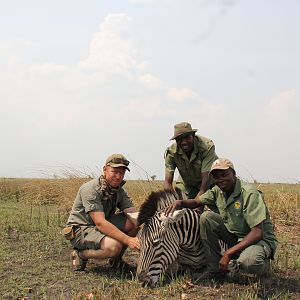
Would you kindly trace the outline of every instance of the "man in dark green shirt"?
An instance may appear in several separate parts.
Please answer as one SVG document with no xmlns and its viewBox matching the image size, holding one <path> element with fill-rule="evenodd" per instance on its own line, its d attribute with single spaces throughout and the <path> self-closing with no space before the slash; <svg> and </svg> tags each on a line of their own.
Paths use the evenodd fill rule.
<svg viewBox="0 0 300 300">
<path fill-rule="evenodd" d="M 237 178 L 233 165 L 228 159 L 220 158 L 215 161 L 212 166 L 210 172 L 215 181 L 216 185 L 197 199 L 191 200 L 178 200 L 171 206 L 167 209 L 166 214 L 172 214 L 174 210 L 184 207 L 193 208 L 207 206 L 211 209 L 202 213 L 200 219 L 200 231 L 206 257 L 207 261 L 207 273 L 196 274 L 196 280 L 216 278 L 223 278 L 228 271 L 236 271 L 240 270 L 261 276 L 267 273 L 269 266 L 269 261 L 274 255 L 278 243 L 275 236 L 269 213 L 261 193 L 254 187 L 244 182 Z M 219 240 L 223 240 L 229 247 L 222 255 Z"/>
<path fill-rule="evenodd" d="M 180 175 L 176 182 L 176 186 L 187 194 L 188 198 L 195 198 L 201 195 L 207 190 L 209 177 L 208 175 L 213 161 L 218 158 L 215 152 L 215 147 L 213 142 L 207 138 L 199 135 L 195 135 L 196 129 L 192 129 L 191 124 L 186 122 L 182 122 L 174 126 L 174 136 L 170 139 L 177 141 L 165 150 L 165 177 L 164 186 L 165 190 L 170 190 L 174 192 L 172 182 L 173 184 L 174 173 L 177 168 Z"/>
</svg>

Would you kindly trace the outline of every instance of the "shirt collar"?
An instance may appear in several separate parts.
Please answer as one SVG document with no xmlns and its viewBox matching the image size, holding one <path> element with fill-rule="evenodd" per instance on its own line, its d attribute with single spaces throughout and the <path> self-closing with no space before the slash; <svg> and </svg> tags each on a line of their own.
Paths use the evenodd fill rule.
<svg viewBox="0 0 300 300">
<path fill-rule="evenodd" d="M 97 182 L 96 187 L 95 189 L 99 192 L 116 190 L 115 191 L 121 190 L 122 186 L 127 182 L 123 180 L 120 185 L 116 188 L 111 187 L 107 182 L 102 174 L 98 179 Z"/>
<path fill-rule="evenodd" d="M 234 191 L 232 195 L 235 197 L 239 196 L 241 193 L 241 183 L 240 179 L 236 177 L 236 181 Z"/>
<path fill-rule="evenodd" d="M 236 180 L 234 190 L 232 194 L 230 194 L 228 198 L 227 199 L 227 200 L 231 198 L 233 199 L 234 198 L 238 197 L 241 193 L 241 181 L 240 179 L 236 177 Z M 224 196 L 225 198 L 226 193 L 221 190 L 221 192 Z"/>
</svg>

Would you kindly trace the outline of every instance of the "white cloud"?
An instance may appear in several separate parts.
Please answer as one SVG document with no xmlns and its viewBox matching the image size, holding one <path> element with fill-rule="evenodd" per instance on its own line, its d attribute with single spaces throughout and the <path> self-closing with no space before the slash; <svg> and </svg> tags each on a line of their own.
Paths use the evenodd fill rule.
<svg viewBox="0 0 300 300">
<path fill-rule="evenodd" d="M 169 98 L 174 100 L 178 102 L 182 102 L 186 100 L 195 98 L 197 97 L 197 93 L 192 90 L 188 88 L 170 88 L 168 92 L 168 96 Z"/>
<path fill-rule="evenodd" d="M 157 0 L 127 0 L 131 3 L 138 4 L 149 4 L 157 2 Z"/>
<path fill-rule="evenodd" d="M 64 65 L 60 65 L 52 63 L 44 63 L 40 64 L 35 64 L 31 65 L 30 70 L 31 72 L 36 74 L 39 75 L 48 75 L 60 73 L 68 71 L 68 67 Z"/>
<path fill-rule="evenodd" d="M 178 122 L 183 121 L 189 121 L 194 127 L 196 123 L 199 130 L 199 134 L 206 136 L 207 132 L 220 132 L 223 127 L 223 123 L 226 118 L 227 112 L 224 106 L 220 104 L 215 104 L 210 101 L 206 99 L 197 99 L 187 102 L 179 103 L 174 110 L 174 114 L 176 114 Z"/>
<path fill-rule="evenodd" d="M 140 63 L 139 63 L 138 67 L 139 71 L 144 73 L 147 72 L 150 66 L 150 63 L 148 61 L 144 61 Z"/>
<path fill-rule="evenodd" d="M 0 77 L 2 84 L 0 88 L 0 99 L 4 102 L 3 109 L 0 113 L 0 125 L 5 126 L 10 123 L 10 130 L 7 136 L 7 153 L 10 148 L 16 148 L 21 137 L 26 142 L 27 152 L 32 154 L 32 158 L 27 161 L 35 162 L 37 153 L 43 153 L 41 161 L 49 161 L 55 157 L 69 161 L 70 150 L 73 146 L 80 150 L 71 153 L 79 156 L 86 151 L 86 144 L 93 144 L 93 150 L 105 148 L 106 152 L 120 144 L 118 140 L 112 139 L 109 130 L 102 130 L 101 135 L 110 142 L 104 147 L 98 137 L 100 129 L 109 127 L 114 132 L 126 131 L 130 133 L 122 145 L 130 152 L 135 150 L 129 149 L 132 142 L 129 137 L 135 138 L 134 131 L 147 131 L 154 127 L 163 127 L 161 123 L 168 123 L 174 119 L 191 121 L 203 128 L 212 121 L 217 111 L 221 114 L 222 110 L 207 101 L 201 100 L 195 91 L 186 87 L 173 87 L 151 72 L 150 63 L 145 60 L 139 59 L 137 44 L 131 26 L 133 22 L 131 18 L 125 14 L 110 14 L 105 18 L 91 42 L 88 55 L 76 65 L 58 64 L 52 62 L 32 63 L 24 62 L 21 55 L 13 59 L 6 59 L 0 71 Z M 137 127 L 132 131 L 132 123 Z M 142 141 L 146 145 L 149 141 Z M 114 119 L 112 123 L 112 110 Z"/>
<path fill-rule="evenodd" d="M 268 104 L 265 109 L 267 124 L 272 127 L 276 127 L 281 125 L 288 120 L 290 114 L 293 113 L 293 109 L 295 102 L 296 91 L 295 89 L 291 89 L 282 92 L 273 98 L 271 100 Z"/>
<path fill-rule="evenodd" d="M 193 124 L 197 124 L 201 127 L 201 131 L 212 130 L 218 130 L 226 117 L 226 112 L 223 106 L 219 104 L 214 104 L 202 99 L 194 99 L 187 104 L 186 102 L 177 102 L 167 97 L 163 97 L 161 94 L 157 96 L 153 95 L 146 96 L 142 99 L 136 99 L 129 101 L 127 105 L 119 109 L 119 116 L 127 120 L 133 119 L 137 121 L 151 120 L 155 120 L 159 121 L 163 119 L 168 120 L 176 119 L 176 122 L 187 121 L 191 122 Z"/>
<path fill-rule="evenodd" d="M 18 114 L 28 114 L 33 110 L 35 115 L 34 122 L 41 128 L 58 128 L 60 124 L 65 128 L 70 127 L 88 117 L 87 124 L 96 122 L 98 114 L 102 113 L 102 121 L 106 117 L 105 114 L 117 107 L 119 115 L 126 119 L 141 117 L 154 118 L 164 116 L 177 116 L 184 119 L 188 115 L 197 117 L 202 111 L 206 111 L 203 121 L 208 120 L 210 112 L 215 113 L 214 108 L 209 106 L 209 102 L 200 100 L 196 92 L 186 87 L 170 87 L 162 80 L 150 72 L 150 62 L 137 60 L 137 50 L 134 46 L 134 36 L 131 26 L 133 21 L 130 16 L 121 13 L 107 15 L 99 27 L 98 31 L 91 42 L 88 56 L 73 67 L 61 64 L 56 64 L 51 62 L 39 63 L 34 63 L 28 66 L 21 63 L 16 63 L 15 79 L 6 75 L 3 81 L 7 83 L 2 90 L 2 95 L 12 95 L 11 90 L 15 91 L 13 102 L 17 104 Z M 25 106 L 20 105 L 26 102 Z"/>
<path fill-rule="evenodd" d="M 128 2 L 135 4 L 151 4 L 160 2 L 167 3 L 171 4 L 171 3 L 175 1 L 173 0 L 128 0 Z"/>
<path fill-rule="evenodd" d="M 146 75 L 142 75 L 139 77 L 139 81 L 147 88 L 155 90 L 161 89 L 165 87 L 166 87 L 164 82 L 162 80 L 155 76 L 150 74 L 144 74 Z"/>
<path fill-rule="evenodd" d="M 135 59 L 136 54 L 136 50 L 131 46 L 130 41 L 131 41 L 130 28 L 132 22 L 132 18 L 125 14 L 109 14 L 100 25 L 100 30 L 95 34 L 90 46 L 89 55 L 86 59 L 79 63 L 79 67 L 86 69 L 103 69 L 115 72 L 123 72 L 135 70 L 139 67 Z"/>
<path fill-rule="evenodd" d="M 25 51 L 33 48 L 37 45 L 35 43 L 29 40 L 21 39 L 11 39 L 13 40 L 5 41 L 0 41 L 0 55 L 3 56 L 9 56 L 14 55 L 21 54 Z"/>
<path fill-rule="evenodd" d="M 124 108 L 119 111 L 119 115 L 126 119 L 137 119 L 135 120 L 144 119 L 156 119 L 167 115 L 167 111 L 161 101 L 157 99 L 148 99 L 148 101 L 141 101 L 140 99 L 130 100 L 129 102 Z"/>
</svg>

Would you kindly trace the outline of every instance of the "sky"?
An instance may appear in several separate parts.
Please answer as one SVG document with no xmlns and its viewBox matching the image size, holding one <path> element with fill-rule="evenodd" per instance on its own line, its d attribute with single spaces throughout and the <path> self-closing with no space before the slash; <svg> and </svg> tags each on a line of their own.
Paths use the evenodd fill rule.
<svg viewBox="0 0 300 300">
<path fill-rule="evenodd" d="M 39 177 L 70 174 L 100 174 L 106 157 L 113 153 L 122 153 L 130 160 L 131 172 L 127 174 L 127 179 L 147 179 L 154 175 L 159 179 L 164 179 L 164 151 L 171 143 L 175 123 L 189 121 L 199 134 L 214 140 L 218 157 L 228 157 L 234 164 L 238 175 L 249 181 L 272 182 L 300 182 L 300 55 L 300 0 L 186 0 L 87 0 L 46 0 L 8 1 L 0 0 L 0 123 L 1 129 L 0 164 L 0 177 Z"/>
</svg>

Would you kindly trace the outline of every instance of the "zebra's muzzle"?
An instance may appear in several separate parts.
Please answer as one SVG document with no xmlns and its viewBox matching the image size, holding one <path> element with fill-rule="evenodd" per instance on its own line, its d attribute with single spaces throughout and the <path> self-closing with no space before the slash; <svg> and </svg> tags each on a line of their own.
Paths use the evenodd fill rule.
<svg viewBox="0 0 300 300">
<path fill-rule="evenodd" d="M 148 272 L 144 271 L 139 274 L 138 275 L 138 279 L 141 283 L 142 287 L 146 287 L 147 286 L 151 288 L 154 288 L 155 287 L 155 283 L 147 273 Z"/>
</svg>

